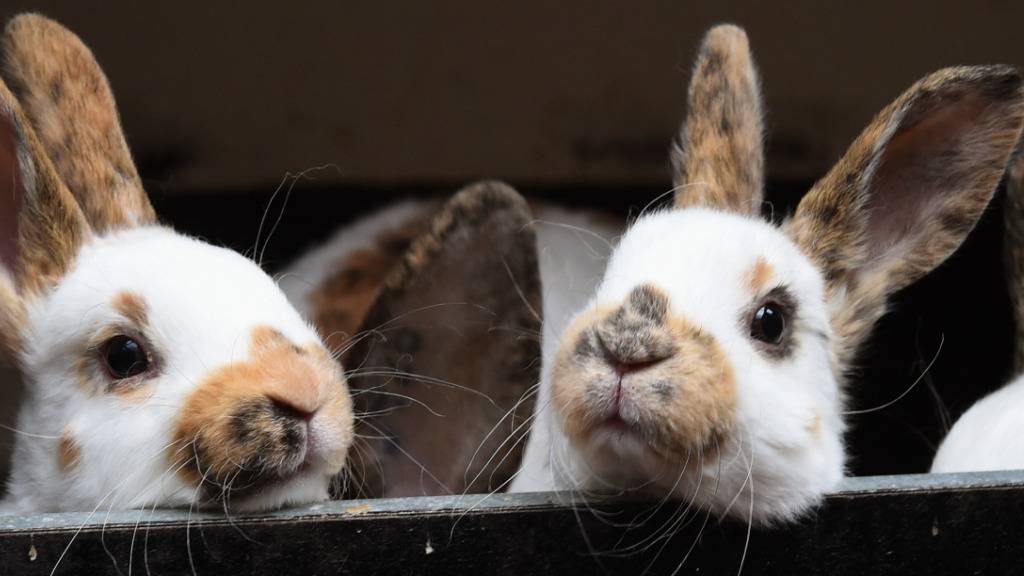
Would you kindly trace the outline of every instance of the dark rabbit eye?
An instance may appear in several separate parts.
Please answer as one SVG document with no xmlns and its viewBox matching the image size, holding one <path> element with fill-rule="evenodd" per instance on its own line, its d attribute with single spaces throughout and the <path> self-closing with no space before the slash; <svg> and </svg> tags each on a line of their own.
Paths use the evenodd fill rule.
<svg viewBox="0 0 1024 576">
<path fill-rule="evenodd" d="M 752 319 L 750 330 L 751 337 L 769 344 L 778 344 L 781 340 L 785 330 L 786 322 L 781 306 L 774 302 L 768 302 L 756 310 Z"/>
<path fill-rule="evenodd" d="M 146 372 L 149 367 L 149 360 L 146 352 L 141 343 L 127 336 L 121 335 L 112 338 L 106 342 L 101 351 L 103 361 L 106 369 L 112 378 L 119 380 L 127 378 Z"/>
</svg>

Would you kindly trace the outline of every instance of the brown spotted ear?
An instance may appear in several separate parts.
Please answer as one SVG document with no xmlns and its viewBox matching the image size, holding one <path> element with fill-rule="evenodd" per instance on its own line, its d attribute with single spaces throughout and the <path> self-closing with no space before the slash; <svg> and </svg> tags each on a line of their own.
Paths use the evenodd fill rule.
<svg viewBox="0 0 1024 576">
<path fill-rule="evenodd" d="M 1019 149 L 1007 172 L 1006 181 L 1006 202 L 1004 214 L 1005 221 L 1004 252 L 1008 290 L 1016 321 L 1015 358 L 1015 373 L 1024 373 L 1024 149 Z"/>
<path fill-rule="evenodd" d="M 15 352 L 20 346 L 20 336 L 24 327 L 24 300 L 38 295 L 55 284 L 69 270 L 80 247 L 90 234 L 89 227 L 76 203 L 58 177 L 33 132 L 27 124 L 18 102 L 4 84 L 0 81 L 0 344 L 8 352 Z"/>
<path fill-rule="evenodd" d="M 92 54 L 76 35 L 57 23 L 39 15 L 26 14 L 13 18 L 7 25 L 2 41 L 4 77 L 24 107 L 27 116 L 58 173 L 77 200 L 94 230 L 100 233 L 156 222 L 155 214 L 143 188 L 124 137 L 109 83 Z"/>
<path fill-rule="evenodd" d="M 762 110 L 758 80 L 745 31 L 733 25 L 720 25 L 711 29 L 706 35 L 698 53 L 689 88 L 687 117 L 671 156 L 674 175 L 675 205 L 680 208 L 698 205 L 708 206 L 745 214 L 759 215 L 763 196 L 763 139 Z"/>
<path fill-rule="evenodd" d="M 441 208 L 422 235 L 415 239 L 390 276 L 362 326 L 368 336 L 355 345 L 343 361 L 357 406 L 358 433 L 368 439 L 368 450 L 355 450 L 353 466 L 359 485 L 371 495 L 400 496 L 490 491 L 501 488 L 518 467 L 526 418 L 532 411 L 532 397 L 526 393 L 539 381 L 540 281 L 531 213 L 523 199 L 511 188 L 498 182 L 482 182 L 462 190 Z"/>
<path fill-rule="evenodd" d="M 841 299 L 834 308 L 833 324 L 841 343 L 840 360 L 847 362 L 885 308 L 886 297 L 935 268 L 954 252 L 972 229 L 993 195 L 1020 134 L 1024 112 L 1021 79 L 1016 69 L 1004 66 L 946 68 L 923 78 L 882 111 L 858 137 L 840 161 L 801 201 L 789 229 L 795 240 L 823 271 L 832 297 Z"/>
</svg>

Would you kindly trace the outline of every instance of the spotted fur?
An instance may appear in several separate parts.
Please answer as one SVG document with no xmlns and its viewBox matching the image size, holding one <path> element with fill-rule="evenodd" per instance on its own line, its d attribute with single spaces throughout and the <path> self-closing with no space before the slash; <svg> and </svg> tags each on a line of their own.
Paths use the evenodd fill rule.
<svg viewBox="0 0 1024 576">
<path fill-rule="evenodd" d="M 229 504 L 236 509 L 262 509 L 326 499 L 331 478 L 342 468 L 351 438 L 352 415 L 345 381 L 313 329 L 304 321 L 270 277 L 242 255 L 183 236 L 157 224 L 126 147 L 109 87 L 93 56 L 71 32 L 40 16 L 14 17 L 0 39 L 0 56 L 4 63 L 0 85 L 0 338 L 21 373 L 26 388 L 18 419 L 11 475 L 2 510 L 24 512 Z M 239 458 L 264 449 L 276 450 L 263 426 L 267 414 L 242 408 L 268 402 L 285 411 L 299 404 L 305 423 L 290 419 L 288 429 L 304 433 L 305 448 L 295 446 L 282 461 L 269 465 Z M 142 373 L 120 377 L 106 365 L 107 344 L 123 337 L 133 339 L 147 359 Z M 228 436 L 218 424 L 229 421 L 256 430 Z M 293 396 L 311 387 L 324 402 L 312 405 Z M 245 344 L 250 338 L 257 344 L 245 360 Z"/>
<path fill-rule="evenodd" d="M 2 73 L 26 111 L 47 155 L 81 207 L 89 222 L 98 233 L 105 233 L 116 229 L 154 223 L 156 218 L 142 185 L 124 137 L 109 83 L 90 51 L 73 33 L 48 18 L 29 14 L 12 19 L 5 30 L 2 50 L 4 55 Z"/>
<path fill-rule="evenodd" d="M 843 379 L 890 295 L 942 263 L 967 236 L 990 199 L 1024 121 L 1024 97 L 1018 72 L 1003 66 L 949 68 L 925 77 L 881 112 L 834 167 L 802 200 L 793 218 L 779 228 L 759 217 L 763 177 L 758 84 L 744 33 L 733 25 L 712 28 L 700 49 L 690 87 L 690 109 L 679 141 L 672 151 L 676 189 L 675 209 L 641 216 L 618 241 L 594 290 L 571 303 L 576 311 L 546 334 L 536 424 L 512 490 L 570 489 L 613 492 L 634 489 L 685 499 L 716 513 L 766 525 L 795 518 L 819 501 L 843 477 Z M 772 301 L 784 319 L 780 336 L 767 338 L 753 328 L 758 308 Z M 540 243 L 541 254 L 568 251 L 566 245 Z"/>
<path fill-rule="evenodd" d="M 358 340 L 346 355 L 346 365 L 362 367 L 351 375 L 360 413 L 366 414 L 357 425 L 366 438 L 379 438 L 368 442 L 368 451 L 352 467 L 365 494 L 416 495 L 492 490 L 505 484 L 518 465 L 521 448 L 508 439 L 532 409 L 532 398 L 524 395 L 537 378 L 536 356 L 540 289 L 530 212 L 524 200 L 507 185 L 484 181 L 462 190 L 423 221 L 419 215 L 380 236 L 403 242 L 375 241 L 382 262 L 398 251 L 385 248 L 405 245 L 410 231 L 419 229 L 375 291 L 378 295 L 360 323 L 367 336 Z M 333 307 L 314 315 L 329 322 Z"/>
<path fill-rule="evenodd" d="M 1017 70 L 1006 66 L 948 68 L 924 77 L 878 114 L 826 176 L 814 186 L 801 203 L 787 230 L 824 273 L 836 307 L 837 354 L 841 365 L 847 366 L 879 317 L 884 313 L 887 298 L 942 263 L 971 231 L 990 200 L 1020 133 L 1024 104 L 1021 100 L 1021 81 Z"/>
<path fill-rule="evenodd" d="M 722 25 L 713 28 L 707 33 L 696 58 L 688 95 L 688 114 L 670 158 L 674 170 L 675 202 L 677 207 L 710 206 L 753 215 L 759 214 L 763 195 L 763 127 L 759 83 L 745 32 L 736 26 Z"/>
<path fill-rule="evenodd" d="M 7 87 L 0 82 L 0 151 L 0 177 L 8 188 L 0 199 L 0 207 L 5 215 L 6 226 L 0 231 L 4 236 L 0 255 L 10 278 L 22 293 L 36 295 L 53 286 L 72 266 L 79 248 L 92 232 L 77 204 L 57 174 L 24 116 L 21 106 Z"/>
<path fill-rule="evenodd" d="M 632 291 L 626 303 L 615 309 L 598 309 L 584 315 L 567 330 L 566 343 L 578 342 L 586 345 L 564 346 L 554 364 L 552 397 L 559 411 L 565 414 L 566 434 L 584 450 L 594 450 L 587 443 L 596 432 L 600 436 L 603 422 L 619 403 L 624 404 L 620 418 L 637 426 L 640 435 L 656 453 L 667 459 L 685 459 L 689 453 L 710 459 L 716 455 L 716 447 L 726 440 L 732 429 L 736 398 L 735 380 L 726 355 L 715 340 L 685 319 L 668 313 L 669 297 L 651 286 L 641 285 Z"/>
<path fill-rule="evenodd" d="M 352 441 L 352 412 L 348 395 L 338 366 L 324 349 L 317 346 L 307 349 L 296 345 L 280 332 L 268 326 L 258 326 L 252 334 L 246 360 L 224 366 L 213 372 L 190 393 L 175 425 L 173 458 L 179 473 L 190 483 L 201 486 L 205 497 L 219 501 L 255 491 L 308 472 L 299 467 L 308 466 L 316 474 L 337 470 L 344 463 L 347 450 Z"/>
<path fill-rule="evenodd" d="M 385 281 L 405 255 L 416 238 L 425 233 L 429 224 L 428 213 L 426 209 L 421 215 L 393 228 L 388 228 L 379 232 L 371 246 L 355 250 L 347 254 L 336 265 L 332 266 L 333 271 L 312 292 L 309 297 L 314 319 L 320 332 L 326 335 L 327 344 L 333 348 L 342 347 L 353 338 L 364 324 L 367 315 L 384 288 Z"/>
</svg>

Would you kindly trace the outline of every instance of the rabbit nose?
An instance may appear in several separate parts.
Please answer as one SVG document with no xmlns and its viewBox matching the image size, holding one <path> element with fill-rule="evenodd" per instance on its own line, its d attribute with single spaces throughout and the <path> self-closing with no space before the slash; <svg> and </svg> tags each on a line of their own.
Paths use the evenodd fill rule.
<svg viewBox="0 0 1024 576">
<path fill-rule="evenodd" d="M 308 423 L 313 417 L 318 410 L 314 409 L 311 411 L 303 407 L 280 398 L 272 397 L 268 397 L 271 404 L 271 411 L 277 416 L 298 423 Z"/>
<path fill-rule="evenodd" d="M 662 362 L 666 358 L 655 358 L 655 359 L 639 361 L 631 361 L 611 360 L 612 367 L 617 376 L 621 378 L 628 374 L 640 371 L 649 368 Z"/>
<path fill-rule="evenodd" d="M 600 329 L 594 333 L 605 360 L 620 378 L 628 374 L 644 370 L 662 362 L 671 356 L 670 350 L 646 345 L 634 332 L 633 336 L 624 338 L 620 335 L 611 339 L 607 333 L 603 334 Z"/>
</svg>

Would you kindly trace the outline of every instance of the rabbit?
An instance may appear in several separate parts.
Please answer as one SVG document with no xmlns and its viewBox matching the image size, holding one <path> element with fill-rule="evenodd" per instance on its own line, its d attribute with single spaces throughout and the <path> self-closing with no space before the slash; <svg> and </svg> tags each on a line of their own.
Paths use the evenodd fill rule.
<svg viewBox="0 0 1024 576">
<path fill-rule="evenodd" d="M 182 235 L 159 223 L 141 183 L 122 132 L 110 85 L 88 48 L 70 31 L 43 16 L 27 14 L 13 18 L 3 31 L 0 94 L 0 340 L 25 380 L 26 396 L 19 413 L 10 480 L 2 508 L 20 513 L 153 507 L 212 507 L 246 512 L 327 499 L 332 480 L 344 466 L 353 437 L 352 405 L 344 375 L 322 340 L 266 273 L 243 255 Z"/>
<path fill-rule="evenodd" d="M 342 227 L 323 245 L 312 249 L 282 272 L 279 284 L 296 308 L 313 321 L 332 349 L 342 350 L 342 364 L 349 368 L 360 442 L 353 448 L 348 486 L 339 496 L 418 496 L 493 491 L 505 485 L 518 466 L 521 445 L 507 441 L 532 410 L 532 397 L 525 393 L 539 378 L 540 279 L 531 206 L 513 188 L 496 180 L 470 184 L 447 200 L 410 200 L 396 203 Z"/>
<path fill-rule="evenodd" d="M 638 217 L 618 240 L 604 265 L 589 268 L 598 278 L 575 278 L 576 283 L 597 285 L 588 295 L 559 309 L 545 308 L 542 373 L 531 435 L 511 491 L 569 490 L 592 492 L 639 490 L 688 501 L 714 515 L 764 526 L 790 521 L 806 513 L 844 476 L 844 373 L 853 366 L 857 351 L 886 309 L 887 298 L 945 261 L 971 231 L 990 200 L 1021 131 L 1024 101 L 1019 73 L 1009 66 L 950 67 L 925 76 L 879 113 L 832 168 L 804 197 L 792 216 L 777 226 L 763 219 L 763 125 L 759 83 L 744 30 L 723 24 L 706 33 L 697 55 L 688 92 L 688 114 L 671 153 L 675 206 Z M 568 253 L 571 249 L 539 239 L 540 253 Z M 561 290 L 542 275 L 545 296 Z"/>
<path fill-rule="evenodd" d="M 931 468 L 931 472 L 955 472 L 1024 469 L 1024 426 L 1021 422 L 1024 411 L 1024 299 L 1024 202 L 1024 155 L 1019 154 L 1007 170 L 1004 247 L 1008 287 L 1017 327 L 1015 336 L 1016 350 L 1014 362 L 1016 376 L 1005 386 L 978 401 L 961 416 L 947 434 L 936 453 Z"/>
</svg>

